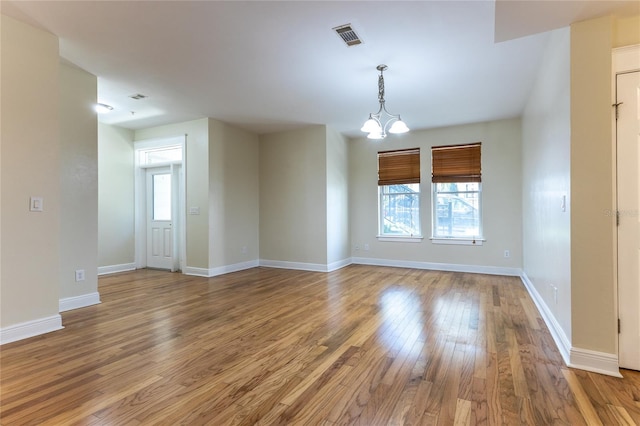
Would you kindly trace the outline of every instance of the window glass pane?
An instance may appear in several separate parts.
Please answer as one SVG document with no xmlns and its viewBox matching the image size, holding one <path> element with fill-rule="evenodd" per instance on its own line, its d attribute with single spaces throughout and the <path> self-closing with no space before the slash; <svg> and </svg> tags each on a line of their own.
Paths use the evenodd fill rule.
<svg viewBox="0 0 640 426">
<path fill-rule="evenodd" d="M 480 237 L 480 183 L 468 183 L 439 183 L 435 184 L 435 209 L 434 232 L 434 237 Z"/>
<path fill-rule="evenodd" d="M 170 172 L 165 174 L 153 174 L 153 220 L 171 220 L 171 176 Z"/>
<path fill-rule="evenodd" d="M 381 206 L 381 226 L 380 235 L 416 236 L 420 235 L 419 204 L 420 188 L 420 184 L 398 184 L 381 186 L 380 202 Z"/>
<path fill-rule="evenodd" d="M 144 158 L 142 163 L 147 165 L 152 164 L 165 163 L 175 161 L 182 161 L 182 150 L 179 146 L 177 147 L 171 147 L 154 150 L 146 151 L 144 153 Z"/>
</svg>

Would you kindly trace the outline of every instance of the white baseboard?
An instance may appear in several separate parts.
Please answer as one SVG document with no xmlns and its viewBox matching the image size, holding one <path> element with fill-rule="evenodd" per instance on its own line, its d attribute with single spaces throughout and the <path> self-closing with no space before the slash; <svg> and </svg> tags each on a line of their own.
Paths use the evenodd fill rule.
<svg viewBox="0 0 640 426">
<path fill-rule="evenodd" d="M 324 264 L 309 263 L 295 262 L 260 259 L 259 265 L 265 267 L 286 269 L 299 270 L 309 271 L 316 272 L 328 272 L 328 265 Z"/>
<path fill-rule="evenodd" d="M 209 277 L 209 269 L 205 268 L 191 267 L 187 266 L 183 268 L 182 273 L 186 275 L 198 276 L 203 277 Z"/>
<path fill-rule="evenodd" d="M 182 272 L 187 275 L 199 276 L 204 277 L 212 277 L 225 274 L 239 271 L 253 268 L 259 266 L 259 260 L 253 260 L 251 261 L 244 262 L 213 268 L 209 268 L 185 267 Z"/>
<path fill-rule="evenodd" d="M 619 363 L 618 356 L 614 354 L 600 352 L 584 349 L 572 347 L 570 353 L 570 362 L 566 364 L 570 367 L 580 369 L 597 373 L 621 378 L 622 376 L 619 370 Z"/>
<path fill-rule="evenodd" d="M 619 371 L 618 355 L 614 354 L 600 352 L 579 348 L 573 347 L 566 334 L 557 321 L 555 317 L 524 271 L 520 277 L 533 300 L 547 326 L 566 365 L 570 367 L 612 376 L 617 377 L 622 377 Z"/>
<path fill-rule="evenodd" d="M 17 324 L 0 329 L 0 345 L 17 341 L 47 333 L 65 328 L 62 325 L 62 317 L 58 314 L 52 316 L 30 321 Z"/>
<path fill-rule="evenodd" d="M 131 271 L 136 269 L 135 263 L 126 263 L 128 264 L 111 265 L 98 267 L 98 276 L 115 273 Z"/>
<path fill-rule="evenodd" d="M 475 265 L 453 264 L 438 263 L 398 260 L 373 258 L 355 257 L 351 259 L 353 264 L 409 268 L 433 270 L 453 272 L 459 272 L 485 274 L 493 275 L 514 276 L 521 276 L 521 268 L 512 268 L 489 266 Z"/>
<path fill-rule="evenodd" d="M 555 317 L 533 284 L 528 277 L 525 272 L 522 272 L 521 279 L 534 302 L 548 328 L 565 363 L 565 364 L 570 365 L 571 344 L 564 331 L 557 321 Z"/>
<path fill-rule="evenodd" d="M 327 266 L 327 272 L 330 272 L 343 268 L 352 264 L 352 260 L 351 258 L 347 258 L 342 260 L 330 263 Z"/>
<path fill-rule="evenodd" d="M 59 312 L 63 312 L 71 310 L 99 304 L 101 303 L 100 296 L 98 292 L 97 292 L 87 294 L 73 297 L 65 298 L 59 300 Z"/>
</svg>

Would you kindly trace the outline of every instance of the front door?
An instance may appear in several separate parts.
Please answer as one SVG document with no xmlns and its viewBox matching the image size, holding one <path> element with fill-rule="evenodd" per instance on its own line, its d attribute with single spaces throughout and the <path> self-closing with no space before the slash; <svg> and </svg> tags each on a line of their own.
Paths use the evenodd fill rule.
<svg viewBox="0 0 640 426">
<path fill-rule="evenodd" d="M 640 157 L 640 72 L 617 74 L 617 97 L 618 109 L 617 132 L 617 178 L 618 250 L 618 300 L 620 325 L 619 344 L 619 365 L 623 368 L 640 370 L 640 175 L 639 171 Z"/>
<path fill-rule="evenodd" d="M 173 194 L 172 173 L 169 167 L 147 169 L 146 175 L 147 233 L 147 267 L 162 269 L 173 270 L 174 245 L 173 224 L 173 210 L 172 206 Z"/>
</svg>

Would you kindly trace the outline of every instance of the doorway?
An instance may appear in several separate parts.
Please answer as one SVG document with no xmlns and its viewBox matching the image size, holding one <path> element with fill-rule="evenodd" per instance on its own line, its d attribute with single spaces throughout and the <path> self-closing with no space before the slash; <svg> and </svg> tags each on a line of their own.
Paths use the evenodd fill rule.
<svg viewBox="0 0 640 426">
<path fill-rule="evenodd" d="M 185 262 L 185 243 L 184 222 L 185 188 L 183 156 L 184 138 L 174 138 L 172 139 L 143 141 L 135 143 L 136 165 L 135 203 L 136 207 L 136 230 L 135 234 L 136 244 L 136 267 L 160 269 L 174 272 L 182 270 Z"/>
<path fill-rule="evenodd" d="M 616 78 L 616 132 L 617 212 L 617 263 L 618 297 L 619 338 L 618 344 L 619 366 L 627 369 L 640 370 L 640 146 L 640 70 L 633 72 L 617 73 Z"/>
</svg>

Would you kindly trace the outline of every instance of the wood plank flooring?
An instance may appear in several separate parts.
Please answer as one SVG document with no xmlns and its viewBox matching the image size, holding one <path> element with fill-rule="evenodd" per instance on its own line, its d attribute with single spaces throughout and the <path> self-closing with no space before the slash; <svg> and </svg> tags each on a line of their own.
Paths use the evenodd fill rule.
<svg viewBox="0 0 640 426">
<path fill-rule="evenodd" d="M 99 288 L 103 304 L 63 313 L 64 330 L 2 346 L 0 353 L 0 421 L 2 425 L 177 425 L 288 425 L 459 425 L 640 424 L 640 372 L 624 371 L 621 379 L 566 368 L 545 325 L 519 278 L 353 265 L 328 274 L 264 268 L 257 268 L 209 279 L 149 270 L 100 277 Z"/>
</svg>

